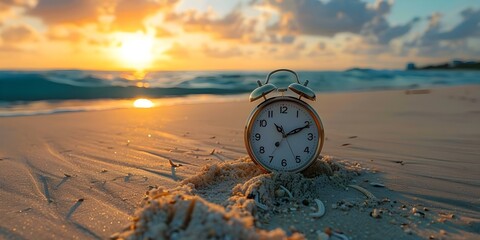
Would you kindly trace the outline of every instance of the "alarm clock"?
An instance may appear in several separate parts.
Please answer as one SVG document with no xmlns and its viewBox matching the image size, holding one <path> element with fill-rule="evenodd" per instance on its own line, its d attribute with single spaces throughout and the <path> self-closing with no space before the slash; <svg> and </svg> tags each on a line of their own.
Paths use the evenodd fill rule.
<svg viewBox="0 0 480 240">
<path fill-rule="evenodd" d="M 316 97 L 314 92 L 307 87 L 308 79 L 302 84 L 299 79 L 297 73 L 288 69 L 278 69 L 268 74 L 264 84 L 257 80 L 258 87 L 251 92 L 249 99 L 252 102 L 262 98 L 264 101 L 254 108 L 249 117 L 245 127 L 244 138 L 247 151 L 252 160 L 267 172 L 299 172 L 305 169 L 313 163 L 321 152 L 324 142 L 324 129 L 320 118 L 316 112 L 309 104 L 302 100 L 302 98 L 315 101 Z M 278 72 L 287 72 L 293 74 L 295 81 L 286 88 L 278 88 L 269 82 L 271 76 Z M 268 98 L 265 96 L 275 91 L 281 93 L 274 97 Z M 289 89 L 294 96 L 284 95 Z"/>
</svg>

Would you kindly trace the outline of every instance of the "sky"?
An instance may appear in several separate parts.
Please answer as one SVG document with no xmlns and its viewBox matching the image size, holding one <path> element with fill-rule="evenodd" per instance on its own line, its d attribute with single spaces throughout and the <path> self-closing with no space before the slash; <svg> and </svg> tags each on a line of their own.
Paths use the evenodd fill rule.
<svg viewBox="0 0 480 240">
<path fill-rule="evenodd" d="M 478 60 L 480 55 L 480 0 L 474 0 L 396 0 L 164 0 L 0 0 L 0 69 L 74 69 L 97 70 L 266 70 L 280 68 L 290 68 L 298 70 L 340 70 L 355 67 L 385 69 L 403 69 L 408 61 L 420 65 L 440 63 L 454 59 Z"/>
</svg>

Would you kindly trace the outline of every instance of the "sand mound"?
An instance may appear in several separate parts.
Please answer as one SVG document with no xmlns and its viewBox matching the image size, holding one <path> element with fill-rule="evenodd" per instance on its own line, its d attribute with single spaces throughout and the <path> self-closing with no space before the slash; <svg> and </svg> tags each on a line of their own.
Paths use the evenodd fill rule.
<svg viewBox="0 0 480 240">
<path fill-rule="evenodd" d="M 262 173 L 256 165 L 245 159 L 207 166 L 197 175 L 182 181 L 182 186 L 172 189 L 159 188 L 148 192 L 143 201 L 143 208 L 137 211 L 133 218 L 133 223 L 121 233 L 115 234 L 112 238 L 129 239 L 146 239 L 151 238 L 174 239 L 303 239 L 303 235 L 290 231 L 285 231 L 279 228 L 268 230 L 260 229 L 256 223 L 260 215 L 263 216 L 277 212 L 282 208 L 282 204 L 293 201 L 300 202 L 310 201 L 321 196 L 325 188 L 345 187 L 354 172 L 349 167 L 334 162 L 328 157 L 318 161 L 304 174 L 312 177 L 306 177 L 300 173 Z M 227 188 L 229 194 L 218 204 L 205 200 L 217 195 L 217 190 Z"/>
<path fill-rule="evenodd" d="M 254 226 L 254 219 L 251 215 L 247 215 L 237 212 L 234 208 L 227 212 L 222 206 L 208 202 L 200 197 L 193 195 L 192 190 L 192 185 L 186 185 L 170 190 L 159 188 L 149 192 L 147 197 L 144 200 L 144 208 L 136 213 L 131 226 L 122 233 L 113 236 L 113 238 L 126 239 L 284 239 L 302 239 L 299 234 L 292 235 L 291 237 L 287 238 L 285 232 L 279 229 L 272 231 L 257 230 Z"/>
</svg>

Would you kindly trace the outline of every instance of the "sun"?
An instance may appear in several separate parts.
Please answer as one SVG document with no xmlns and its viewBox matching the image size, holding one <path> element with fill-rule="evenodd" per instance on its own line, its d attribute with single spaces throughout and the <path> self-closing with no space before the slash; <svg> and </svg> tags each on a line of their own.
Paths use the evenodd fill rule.
<svg viewBox="0 0 480 240">
<path fill-rule="evenodd" d="M 133 104 L 134 107 L 137 108 L 152 108 L 154 106 L 153 102 L 147 99 L 136 99 Z"/>
<path fill-rule="evenodd" d="M 119 56 L 121 60 L 126 66 L 127 68 L 131 68 L 137 70 L 144 70 L 149 67 L 153 59 L 153 48 L 154 38 L 148 35 L 140 33 L 134 34 L 125 34 L 120 37 L 121 46 L 119 49 Z"/>
</svg>

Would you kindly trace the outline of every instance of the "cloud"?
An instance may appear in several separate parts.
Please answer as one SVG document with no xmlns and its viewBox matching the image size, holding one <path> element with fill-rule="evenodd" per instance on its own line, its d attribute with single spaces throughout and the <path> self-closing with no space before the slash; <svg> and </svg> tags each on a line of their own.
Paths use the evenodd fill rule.
<svg viewBox="0 0 480 240">
<path fill-rule="evenodd" d="M 35 0 L 0 0 L 0 11 L 3 9 L 13 7 L 27 7 L 32 6 L 35 4 Z"/>
<path fill-rule="evenodd" d="M 253 35 L 257 21 L 253 19 L 247 19 L 239 9 L 235 9 L 223 17 L 217 17 L 213 11 L 202 13 L 195 10 L 192 10 L 176 14 L 170 14 L 166 19 L 166 20 L 175 22 L 181 25 L 186 32 L 200 32 L 209 34 L 218 39 L 241 39 L 251 41 L 257 41 L 259 40 Z"/>
<path fill-rule="evenodd" d="M 327 46 L 325 42 L 319 42 L 317 45 L 317 49 L 320 50 L 325 50 Z"/>
<path fill-rule="evenodd" d="M 85 39 L 85 35 L 83 30 L 79 28 L 60 26 L 52 26 L 54 27 L 50 27 L 46 34 L 46 35 L 50 40 L 61 41 L 67 41 L 72 43 L 76 43 L 80 42 Z"/>
<path fill-rule="evenodd" d="M 468 56 L 474 56 L 480 53 L 478 49 L 471 48 L 468 44 L 469 39 L 478 39 L 480 36 L 480 9 L 476 10 L 469 8 L 467 8 L 460 13 L 462 17 L 462 21 L 450 29 L 445 30 L 441 20 L 442 15 L 436 12 L 429 17 L 429 23 L 427 29 L 418 37 L 412 41 L 405 43 L 404 47 L 406 51 L 416 51 L 418 55 L 434 57 L 443 56 L 461 55 Z"/>
<path fill-rule="evenodd" d="M 269 9 L 273 8 L 278 11 L 280 19 L 275 23 L 269 27 L 269 30 L 309 35 L 326 36 L 333 36 L 336 34 L 344 32 L 355 33 L 360 33 L 365 25 L 375 19 L 383 16 L 390 12 L 392 4 L 385 1 L 380 1 L 372 6 L 358 0 L 332 0 L 325 3 L 321 1 L 315 0 L 281 1 L 273 0 L 259 0 L 252 3 L 254 6 L 258 6 Z"/>
<path fill-rule="evenodd" d="M 101 12 L 101 3 L 104 1 L 90 0 L 39 0 L 37 5 L 32 9 L 28 11 L 27 10 L 27 14 L 37 17 L 43 20 L 47 25 L 54 24 L 63 24 L 67 23 L 74 24 L 84 24 L 89 23 L 96 22 Z"/>
<path fill-rule="evenodd" d="M 382 45 L 386 45 L 390 43 L 394 39 L 401 37 L 408 33 L 412 28 L 421 18 L 414 18 L 409 22 L 405 24 L 401 25 L 394 26 L 390 26 L 389 22 L 383 16 L 373 20 L 373 21 L 367 24 L 362 32 L 363 35 L 370 37 L 373 42 L 371 43 L 377 43 Z"/>
<path fill-rule="evenodd" d="M 460 13 L 462 17 L 462 21 L 451 29 L 446 31 L 441 31 L 440 15 L 435 14 L 430 17 L 430 23 L 429 27 L 423 36 L 421 41 L 429 42 L 433 42 L 441 40 L 462 40 L 466 38 L 476 37 L 480 37 L 480 9 L 476 10 L 476 11 L 470 8 L 464 10 Z"/>
<path fill-rule="evenodd" d="M 187 47 L 184 46 L 176 42 L 168 49 L 163 53 L 173 58 L 177 57 L 184 58 L 188 57 L 190 55 L 188 50 Z"/>
<path fill-rule="evenodd" d="M 390 41 L 399 37 L 403 36 L 409 32 L 412 28 L 419 20 L 419 18 L 414 18 L 409 22 L 403 25 L 401 25 L 390 27 L 390 26 L 381 31 L 377 32 L 376 35 L 380 44 L 386 44 L 390 43 Z"/>
<path fill-rule="evenodd" d="M 222 49 L 208 46 L 209 45 L 204 45 L 202 49 L 202 51 L 206 56 L 214 58 L 225 58 L 238 57 L 243 55 L 243 52 L 239 50 L 239 49 L 235 47 L 231 47 L 226 49 Z"/>
<path fill-rule="evenodd" d="M 143 22 L 148 17 L 153 15 L 157 13 L 161 10 L 171 10 L 178 2 L 178 0 L 163 0 L 159 1 L 149 0 L 118 0 L 113 12 L 113 16 L 115 16 L 113 23 L 113 28 L 118 29 L 124 31 L 134 31 L 143 30 L 145 26 Z"/>
<path fill-rule="evenodd" d="M 173 35 L 174 34 L 165 28 L 158 26 L 157 28 L 156 26 L 155 33 L 155 37 L 160 38 L 172 37 Z"/>
<path fill-rule="evenodd" d="M 271 32 L 268 36 L 269 43 L 276 44 L 290 44 L 294 42 L 296 38 L 296 36 L 287 34 L 288 35 L 283 35 L 272 33 Z"/>
<path fill-rule="evenodd" d="M 14 8 L 23 7 L 28 7 L 33 6 L 35 2 L 32 0 L 0 0 L 0 26 L 2 26 L 2 22 L 6 19 L 14 16 L 18 14 L 14 11 Z"/>
<path fill-rule="evenodd" d="M 1 39 L 2 39 L 4 44 L 11 45 L 16 45 L 24 43 L 31 42 L 38 40 L 38 36 L 36 32 L 30 26 L 26 25 L 19 25 L 15 26 L 11 26 L 5 29 L 0 35 Z"/>
<path fill-rule="evenodd" d="M 26 51 L 21 48 L 14 46 L 4 46 L 0 45 L 0 54 L 9 53 L 21 53 Z"/>
<path fill-rule="evenodd" d="M 145 19 L 157 13 L 161 10 L 172 9 L 179 0 L 108 0 L 104 1 L 92 0 L 39 0 L 38 4 L 26 13 L 30 15 L 42 19 L 47 25 L 70 24 L 78 25 L 91 24 L 96 24 L 100 22 L 102 18 L 107 20 L 111 29 L 123 31 L 136 31 L 145 29 L 144 22 Z"/>
</svg>

